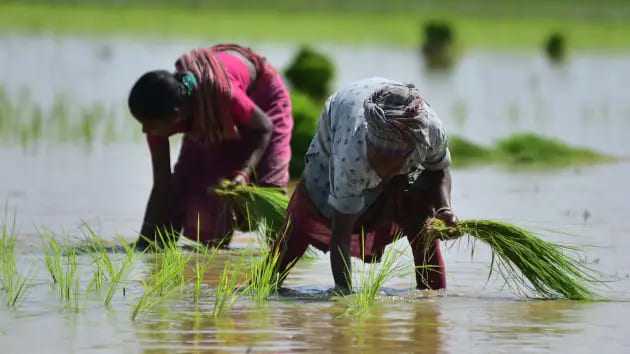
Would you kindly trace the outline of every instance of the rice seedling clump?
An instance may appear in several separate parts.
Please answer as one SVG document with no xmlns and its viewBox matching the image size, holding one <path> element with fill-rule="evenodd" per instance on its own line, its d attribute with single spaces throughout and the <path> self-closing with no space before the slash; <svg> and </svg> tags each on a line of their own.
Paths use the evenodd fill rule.
<svg viewBox="0 0 630 354">
<path fill-rule="evenodd" d="M 378 301 L 378 294 L 384 284 L 391 279 L 401 274 L 405 271 L 405 266 L 401 261 L 401 256 L 403 252 L 396 247 L 397 243 L 396 241 L 385 250 L 380 263 L 364 263 L 363 269 L 356 272 L 357 285 L 351 295 L 340 297 L 339 300 L 346 308 L 344 315 L 355 317 L 362 317 L 369 314 L 370 311 Z"/>
<path fill-rule="evenodd" d="M 525 294 L 532 291 L 544 298 L 563 298 L 577 300 L 590 300 L 596 296 L 589 286 L 597 281 L 592 271 L 566 253 L 577 250 L 573 247 L 565 246 L 545 241 L 526 229 L 507 223 L 489 220 L 461 220 L 455 227 L 446 226 L 440 219 L 430 219 L 424 231 L 425 242 L 432 242 L 436 239 L 453 239 L 467 235 L 488 245 L 492 251 L 491 271 L 496 268 L 505 281 L 515 291 Z"/>
<path fill-rule="evenodd" d="M 281 229 L 284 224 L 289 200 L 287 194 L 281 189 L 270 187 L 263 187 L 252 185 L 232 185 L 225 181 L 213 191 L 220 197 L 228 199 L 234 206 L 246 219 L 249 224 L 249 229 L 255 229 L 264 220 L 266 227 L 269 231 L 264 234 L 270 236 L 275 236 L 279 234 Z"/>
</svg>

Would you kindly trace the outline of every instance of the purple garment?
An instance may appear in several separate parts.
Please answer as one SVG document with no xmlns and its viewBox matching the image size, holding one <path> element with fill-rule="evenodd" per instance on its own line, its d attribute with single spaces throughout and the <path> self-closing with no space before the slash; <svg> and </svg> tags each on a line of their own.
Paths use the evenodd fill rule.
<svg viewBox="0 0 630 354">
<path fill-rule="evenodd" d="M 246 135 L 238 139 L 210 145 L 204 145 L 188 137 L 184 138 L 179 157 L 174 170 L 174 186 L 178 201 L 173 211 L 173 220 L 175 225 L 181 225 L 185 236 L 193 240 L 197 239 L 197 225 L 199 217 L 199 240 L 211 244 L 217 242 L 231 235 L 235 225 L 234 214 L 231 207 L 224 201 L 207 194 L 207 188 L 218 183 L 222 179 L 233 177 L 248 158 L 251 150 Z M 286 188 L 289 180 L 288 168 L 291 157 L 290 142 L 293 125 L 290 96 L 279 74 L 272 67 L 268 66 L 248 95 L 253 101 L 271 120 L 273 127 L 271 139 L 268 147 L 261 159 L 252 178 L 253 184 Z"/>
</svg>

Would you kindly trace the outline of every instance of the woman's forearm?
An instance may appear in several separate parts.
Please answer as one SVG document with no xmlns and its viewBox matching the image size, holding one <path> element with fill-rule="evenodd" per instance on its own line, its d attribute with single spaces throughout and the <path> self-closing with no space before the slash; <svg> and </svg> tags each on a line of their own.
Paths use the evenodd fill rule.
<svg viewBox="0 0 630 354">
<path fill-rule="evenodd" d="M 169 188 L 165 186 L 154 186 L 151 191 L 144 216 L 143 223 L 141 231 L 141 235 L 151 241 L 154 241 L 158 239 L 157 231 L 163 229 L 170 224 L 168 206 L 169 192 Z"/>
<path fill-rule="evenodd" d="M 348 292 L 352 290 L 351 277 L 350 242 L 352 233 L 357 217 L 356 215 L 344 214 L 335 211 L 332 217 L 332 233 L 330 249 L 330 254 L 331 268 L 336 287 L 344 292 Z"/>
<path fill-rule="evenodd" d="M 452 183 L 450 171 L 447 167 L 446 169 L 435 171 L 426 171 L 426 172 L 430 186 L 429 185 L 430 190 L 435 191 L 435 196 L 433 204 L 435 209 L 438 209 L 444 207 L 451 207 L 451 197 Z"/>
<path fill-rule="evenodd" d="M 271 137 L 271 131 L 248 131 L 244 133 L 244 138 L 251 142 L 251 151 L 248 158 L 245 162 L 241 169 L 241 170 L 249 175 L 251 175 L 262 158 L 269 144 Z"/>
<path fill-rule="evenodd" d="M 158 231 L 167 230 L 172 224 L 172 220 L 170 220 L 170 206 L 174 201 L 174 197 L 171 184 L 170 149 L 168 138 L 160 139 L 153 137 L 149 142 L 152 160 L 153 180 L 153 184 L 147 205 L 140 234 L 149 241 L 158 241 L 159 235 Z"/>
<path fill-rule="evenodd" d="M 246 172 L 249 176 L 254 171 L 267 149 L 271 140 L 273 126 L 269 117 L 257 107 L 253 111 L 251 118 L 247 124 L 239 127 L 240 128 L 243 140 L 248 143 L 249 148 L 250 146 L 249 158 L 245 160 L 244 164 L 241 168 L 241 172 Z"/>
</svg>

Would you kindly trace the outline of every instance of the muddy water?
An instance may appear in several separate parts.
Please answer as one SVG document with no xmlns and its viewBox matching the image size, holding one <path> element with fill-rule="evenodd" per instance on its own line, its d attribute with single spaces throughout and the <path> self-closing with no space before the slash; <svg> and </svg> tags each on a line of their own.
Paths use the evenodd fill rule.
<svg viewBox="0 0 630 354">
<path fill-rule="evenodd" d="M 489 167 L 454 171 L 454 206 L 460 217 L 504 219 L 539 230 L 561 230 L 572 235 L 548 235 L 548 239 L 586 247 L 582 260 L 604 274 L 601 279 L 608 280 L 598 291 L 611 301 L 590 303 L 526 300 L 505 289 L 499 278 L 486 283 L 489 250 L 478 246 L 471 261 L 469 247 L 456 243 L 445 248 L 448 266 L 448 296 L 413 292 L 411 275 L 405 273 L 385 284 L 383 302 L 368 319 L 354 320 L 341 316 L 342 307 L 323 293 L 333 284 L 326 255 L 297 266 L 286 283 L 293 295 L 276 296 L 263 308 L 241 298 L 227 316 L 218 322 L 209 316 L 213 303 L 211 294 L 222 260 L 210 270 L 201 304 L 194 305 L 190 291 L 131 321 L 130 312 L 142 290 L 139 283 L 150 271 L 150 258 L 140 260 L 126 285 L 125 296 L 118 292 L 110 309 L 104 307 L 98 295 L 83 296 L 78 314 L 64 309 L 49 286 L 36 227 L 43 226 L 73 234 L 83 220 L 109 238 L 119 233 L 130 238 L 138 227 L 150 185 L 150 166 L 145 146 L 129 142 L 85 149 L 71 145 L 43 146 L 30 150 L 1 146 L 0 199 L 16 209 L 19 238 L 19 269 L 24 272 L 33 271 L 33 285 L 17 311 L 0 306 L 0 346 L 2 353 L 98 353 L 245 352 L 249 351 L 286 352 L 380 352 L 459 353 L 517 352 L 626 353 L 630 351 L 627 319 L 630 314 L 630 228 L 627 178 L 630 168 L 629 162 L 557 171 L 529 172 L 508 171 Z M 630 61 L 627 56 L 580 55 L 562 69 L 553 68 L 533 54 L 472 53 L 449 75 L 427 75 L 410 51 L 397 50 L 388 55 L 373 49 L 324 47 L 330 49 L 339 65 L 340 81 L 376 74 L 414 81 L 425 90 L 450 129 L 483 142 L 522 129 L 538 130 L 618 155 L 628 155 L 630 101 L 624 84 L 630 79 Z M 167 67 L 178 52 L 196 43 L 137 42 L 122 40 L 88 42 L 74 39 L 1 37 L 0 78 L 4 87 L 16 94 L 23 86 L 44 103 L 62 91 L 80 102 L 106 101 L 116 105 L 123 101 L 129 82 L 147 67 Z M 291 48 L 267 45 L 261 47 L 273 61 L 284 65 L 290 57 Z M 83 287 L 87 284 L 91 262 L 86 256 L 80 257 Z M 248 248 L 253 242 L 251 235 L 239 235 L 233 245 Z M 75 75 L 86 79 L 79 82 L 67 79 Z M 234 257 L 233 251 L 220 259 Z M 19 70 L 26 64 L 33 70 Z"/>
</svg>

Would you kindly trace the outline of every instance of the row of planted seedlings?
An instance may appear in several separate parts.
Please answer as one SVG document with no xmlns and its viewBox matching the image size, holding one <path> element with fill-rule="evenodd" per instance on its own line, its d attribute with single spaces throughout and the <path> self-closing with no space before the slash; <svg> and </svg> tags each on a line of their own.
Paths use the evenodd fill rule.
<svg viewBox="0 0 630 354">
<path fill-rule="evenodd" d="M 220 248 L 210 248 L 197 244 L 192 252 L 186 251 L 174 242 L 163 242 L 172 235 L 163 233 L 160 247 L 144 257 L 153 263 L 153 268 L 141 283 L 143 292 L 133 307 L 132 319 L 179 294 L 192 290 L 194 303 L 199 303 L 204 296 L 213 297 L 212 316 L 219 317 L 226 313 L 239 297 L 246 296 L 261 304 L 277 289 L 279 278 L 275 273 L 278 255 L 271 252 L 264 241 L 260 249 L 243 252 L 233 260 L 225 262 L 212 295 L 204 291 L 206 273 L 216 258 Z M 100 295 L 103 306 L 110 307 L 115 294 L 127 295 L 127 289 L 135 283 L 129 280 L 129 275 L 142 254 L 120 237 L 115 247 L 107 243 L 85 224 L 83 228 L 84 241 L 77 245 L 59 241 L 59 236 L 48 230 L 41 230 L 40 234 L 43 241 L 43 263 L 49 277 L 47 282 L 67 310 L 77 312 L 81 310 L 83 297 L 92 294 Z M 8 307 L 15 308 L 26 295 L 29 288 L 34 285 L 33 276 L 24 276 L 18 272 L 15 248 L 17 238 L 13 227 L 2 223 L 0 239 L 0 285 Z M 263 222 L 258 228 L 259 234 L 264 235 L 270 233 Z M 90 270 L 86 279 L 85 264 L 79 260 L 88 259 Z M 186 270 L 192 268 L 192 282 L 187 281 Z"/>
<path fill-rule="evenodd" d="M 271 251 L 271 248 L 265 240 L 270 231 L 264 222 L 256 225 L 261 247 L 255 250 L 248 250 L 224 262 L 222 271 L 217 278 L 216 285 L 210 295 L 204 290 L 205 276 L 212 263 L 219 261 L 217 256 L 222 248 L 218 247 L 209 248 L 197 242 L 193 252 L 187 252 L 172 241 L 178 238 L 169 231 L 158 232 L 158 242 L 153 245 L 158 251 L 152 254 L 154 268 L 149 276 L 142 282 L 143 293 L 133 308 L 131 317 L 134 321 L 141 314 L 186 291 L 192 291 L 192 299 L 195 304 L 199 304 L 206 294 L 214 300 L 210 313 L 214 317 L 223 316 L 236 302 L 240 297 L 247 297 L 253 300 L 258 305 L 262 304 L 277 290 L 281 276 L 276 273 L 276 268 L 280 253 Z M 186 281 L 186 269 L 192 268 L 192 280 Z"/>
<path fill-rule="evenodd" d="M 120 292 L 126 297 L 126 287 L 128 283 L 128 276 L 135 266 L 138 256 L 133 246 L 120 237 L 118 239 L 119 246 L 115 247 L 108 246 L 87 224 L 83 228 L 85 240 L 80 246 L 73 246 L 61 243 L 57 239 L 57 235 L 48 230 L 40 232 L 44 241 L 44 262 L 50 278 L 50 283 L 65 307 L 74 311 L 80 311 L 80 299 L 83 294 L 92 293 L 102 295 L 103 306 L 110 307 L 115 294 Z M 88 255 L 92 271 L 86 286 L 82 290 L 81 274 L 79 260 L 80 255 Z"/>
<path fill-rule="evenodd" d="M 51 105 L 46 106 L 33 99 L 27 89 L 24 89 L 14 98 L 0 85 L 0 136 L 3 140 L 3 144 L 16 145 L 26 148 L 35 146 L 42 141 L 54 143 L 77 142 L 82 142 L 89 146 L 96 142 L 110 143 L 137 139 L 141 137 L 140 132 L 129 117 L 126 111 L 99 102 L 80 106 L 74 105 L 69 98 L 63 95 L 55 96 Z"/>
</svg>

